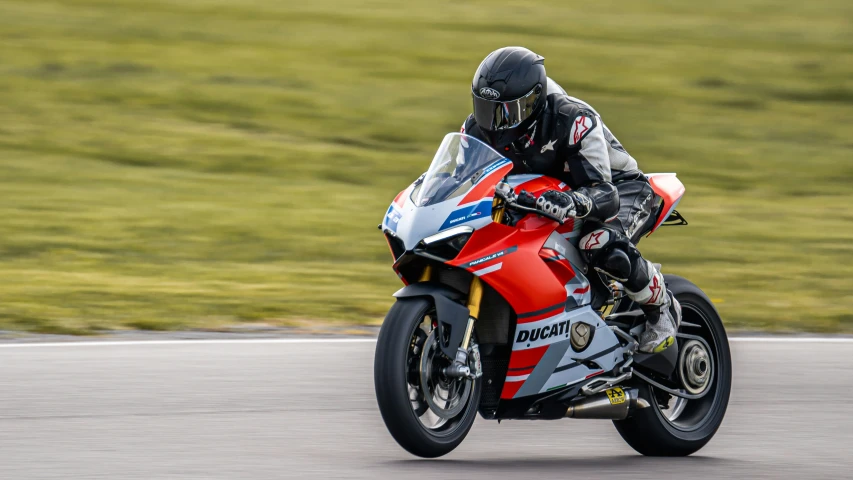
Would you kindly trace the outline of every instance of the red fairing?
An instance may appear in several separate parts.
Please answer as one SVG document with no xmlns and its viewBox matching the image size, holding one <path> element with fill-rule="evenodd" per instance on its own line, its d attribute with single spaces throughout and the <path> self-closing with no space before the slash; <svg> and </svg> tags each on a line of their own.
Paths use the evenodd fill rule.
<svg viewBox="0 0 853 480">
<path fill-rule="evenodd" d="M 546 345 L 541 347 L 518 351 L 511 357 L 508 369 L 508 376 L 516 376 L 530 374 L 547 350 L 549 345 Z"/>
<path fill-rule="evenodd" d="M 476 274 L 490 267 L 498 269 L 480 277 L 507 300 L 520 317 L 519 322 L 536 320 L 540 315 L 532 315 L 528 318 L 521 316 L 559 303 L 561 306 L 567 300 L 564 285 L 560 283 L 543 260 L 539 256 L 539 251 L 557 224 L 550 220 L 529 216 L 514 227 L 493 223 L 474 232 L 458 257 L 449 264 L 464 268 Z M 519 289 L 519 279 L 524 279 L 525 289 Z"/>
<path fill-rule="evenodd" d="M 654 191 L 663 201 L 663 206 L 661 216 L 657 219 L 656 223 L 648 235 L 651 235 L 669 216 L 675 208 L 685 192 L 685 187 L 675 174 L 649 174 L 648 179 Z"/>
<path fill-rule="evenodd" d="M 563 266 L 550 266 L 539 254 L 545 242 L 558 225 L 555 221 L 531 214 L 519 221 L 514 227 L 493 223 L 474 232 L 458 257 L 448 264 L 466 269 L 474 273 L 489 272 L 480 277 L 506 299 L 517 314 L 519 323 L 532 322 L 549 316 L 563 309 L 566 301 L 565 283 L 575 275 L 567 261 Z M 553 189 L 565 190 L 565 185 L 555 179 L 543 176 L 528 181 L 516 187 L 516 191 L 525 190 L 535 195 Z M 518 285 L 522 277 L 526 288 L 519 290 Z M 552 268 L 560 269 L 557 275 Z M 488 194 L 493 194 L 494 185 Z M 502 176 L 507 172 L 497 174 Z"/>
<path fill-rule="evenodd" d="M 524 182 L 515 187 L 516 192 L 523 190 L 533 194 L 538 197 L 542 193 L 549 190 L 554 190 L 567 191 L 571 189 L 564 183 L 551 177 L 543 176 L 538 177 Z"/>
</svg>

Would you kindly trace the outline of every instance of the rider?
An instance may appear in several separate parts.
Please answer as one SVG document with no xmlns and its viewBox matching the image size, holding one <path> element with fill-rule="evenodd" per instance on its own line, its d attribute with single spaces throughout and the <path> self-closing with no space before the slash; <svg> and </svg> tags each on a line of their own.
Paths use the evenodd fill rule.
<svg viewBox="0 0 853 480">
<path fill-rule="evenodd" d="M 681 318 L 681 306 L 665 285 L 663 277 L 656 266 L 641 256 L 636 246 L 655 205 L 653 189 L 635 161 L 604 124 L 600 116 L 589 104 L 570 96 L 546 74 L 543 57 L 523 47 L 504 47 L 489 54 L 477 69 L 472 82 L 473 112 L 463 124 L 462 132 L 484 141 L 514 162 L 513 173 L 537 173 L 557 178 L 572 187 L 570 192 L 547 191 L 537 199 L 526 192 L 519 193 L 519 201 L 564 218 L 583 218 L 584 224 L 580 247 L 591 266 L 622 283 L 629 297 L 640 305 L 646 316 L 646 328 L 640 338 L 640 351 L 648 353 L 661 352 L 672 344 Z"/>
</svg>

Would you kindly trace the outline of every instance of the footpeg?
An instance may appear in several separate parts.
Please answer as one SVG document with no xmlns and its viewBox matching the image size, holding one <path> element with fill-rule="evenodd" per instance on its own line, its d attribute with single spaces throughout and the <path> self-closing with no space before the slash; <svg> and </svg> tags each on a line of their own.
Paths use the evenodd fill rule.
<svg viewBox="0 0 853 480">
<path fill-rule="evenodd" d="M 616 377 L 598 377 L 583 386 L 580 390 L 582 394 L 588 396 L 596 394 L 608 388 L 623 382 L 631 378 L 634 371 L 631 370 Z"/>
</svg>

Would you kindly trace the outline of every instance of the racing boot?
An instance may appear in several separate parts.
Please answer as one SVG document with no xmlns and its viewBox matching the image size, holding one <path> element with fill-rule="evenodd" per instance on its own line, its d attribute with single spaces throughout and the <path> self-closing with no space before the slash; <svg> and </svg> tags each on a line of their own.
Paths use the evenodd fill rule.
<svg viewBox="0 0 853 480">
<path fill-rule="evenodd" d="M 681 320 L 681 308 L 679 303 L 674 297 L 672 293 L 667 290 L 664 294 L 665 300 L 663 305 L 645 305 L 641 306 L 646 316 L 646 328 L 640 336 L 639 343 L 639 351 L 646 353 L 658 353 L 663 351 L 674 343 L 676 334 Z"/>
<path fill-rule="evenodd" d="M 651 278 L 646 286 L 637 292 L 626 290 L 629 297 L 640 305 L 646 316 L 646 330 L 641 334 L 639 350 L 645 353 L 660 353 L 675 342 L 675 336 L 681 321 L 681 308 L 678 302 L 666 288 L 663 277 L 657 266 L 648 261 L 644 261 L 643 270 L 647 271 Z"/>
</svg>

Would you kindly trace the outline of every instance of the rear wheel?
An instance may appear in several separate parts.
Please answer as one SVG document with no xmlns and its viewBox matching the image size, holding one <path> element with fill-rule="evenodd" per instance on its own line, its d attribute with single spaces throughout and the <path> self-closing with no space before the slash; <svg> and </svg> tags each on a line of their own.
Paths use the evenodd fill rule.
<svg viewBox="0 0 853 480">
<path fill-rule="evenodd" d="M 475 419 L 481 393 L 481 382 L 463 378 L 447 378 L 442 371 L 452 362 L 441 352 L 437 340 L 438 331 L 434 327 L 435 309 L 431 301 L 425 298 L 407 298 L 398 300 L 386 316 L 378 338 L 374 362 L 374 378 L 376 395 L 381 415 L 391 435 L 404 449 L 417 456 L 431 458 L 442 456 L 456 448 L 466 436 Z"/>
<path fill-rule="evenodd" d="M 682 324 L 679 330 L 679 355 L 676 370 L 670 379 L 670 383 L 680 385 L 679 392 L 694 395 L 703 395 L 697 399 L 684 399 L 647 384 L 641 385 L 641 395 L 650 403 L 652 407 L 639 410 L 629 419 L 613 422 L 617 430 L 625 441 L 639 453 L 649 456 L 687 456 L 697 451 L 710 441 L 722 422 L 727 408 L 731 387 L 732 366 L 727 336 L 721 320 L 712 303 L 700 289 L 682 277 L 665 275 L 667 285 L 681 304 L 683 317 Z"/>
</svg>

